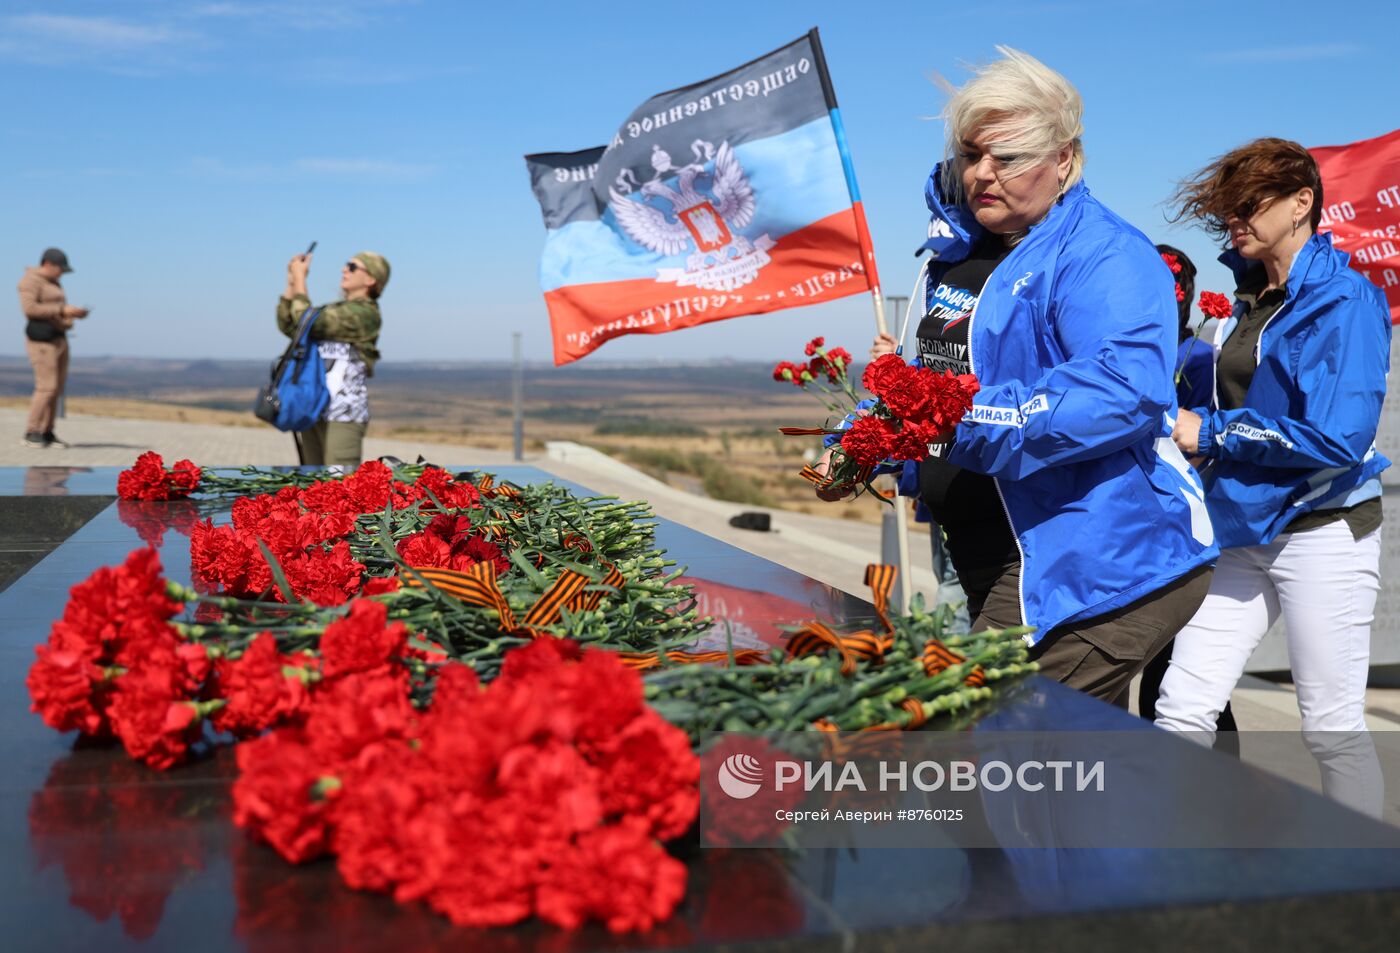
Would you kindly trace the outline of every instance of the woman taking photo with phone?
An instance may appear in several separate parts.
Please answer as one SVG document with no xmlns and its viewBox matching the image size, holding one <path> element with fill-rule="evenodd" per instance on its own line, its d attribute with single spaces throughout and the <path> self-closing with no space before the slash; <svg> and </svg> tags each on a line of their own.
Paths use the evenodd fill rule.
<svg viewBox="0 0 1400 953">
<path fill-rule="evenodd" d="M 1184 183 L 1177 196 L 1180 217 L 1194 219 L 1229 245 L 1220 260 L 1233 269 L 1237 283 L 1235 311 L 1218 333 L 1213 404 L 1180 411 L 1173 435 L 1180 449 L 1202 465 L 1208 508 L 1223 550 L 1208 595 L 1196 617 L 1178 634 L 1156 707 L 1156 724 L 1211 743 L 1216 721 L 1260 639 L 1281 615 L 1307 744 L 1321 766 L 1324 792 L 1361 811 L 1380 816 L 1382 779 L 1364 716 L 1372 618 L 1379 587 L 1381 507 L 1379 473 L 1390 464 L 1374 447 L 1389 365 L 1391 325 L 1381 291 L 1348 266 L 1348 256 L 1334 249 L 1330 235 L 1318 235 L 1324 193 L 1316 163 L 1305 148 L 1286 139 L 1257 139 L 1219 158 Z"/>
<path fill-rule="evenodd" d="M 325 368 L 330 401 L 320 421 L 311 429 L 299 434 L 303 463 L 310 465 L 337 465 L 351 470 L 362 462 L 363 442 L 369 418 L 367 383 L 380 356 L 376 346 L 381 323 L 378 300 L 390 276 L 390 266 L 386 259 L 374 252 L 360 252 L 342 266 L 340 286 L 344 299 L 323 306 L 310 330 L 310 338 L 316 342 Z M 313 255 L 309 253 L 295 256 L 288 264 L 287 284 L 276 310 L 279 330 L 290 338 L 296 335 L 300 318 L 311 305 L 305 283 Z"/>
</svg>

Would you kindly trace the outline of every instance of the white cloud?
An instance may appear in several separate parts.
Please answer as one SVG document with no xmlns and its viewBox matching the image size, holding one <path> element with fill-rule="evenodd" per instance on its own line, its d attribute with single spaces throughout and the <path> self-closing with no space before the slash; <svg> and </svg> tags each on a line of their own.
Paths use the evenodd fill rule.
<svg viewBox="0 0 1400 953">
<path fill-rule="evenodd" d="M 271 2 L 264 0 L 215 0 L 183 8 L 182 14 L 190 17 L 229 20 L 242 20 L 261 25 L 274 25 L 279 28 L 318 30 L 323 29 L 349 29 L 367 26 L 374 20 L 378 11 L 384 8 L 405 5 L 399 0 L 328 0 L 320 3 L 303 0 L 297 3 Z"/>
<path fill-rule="evenodd" d="M 200 33 L 166 24 L 103 16 L 31 13 L 0 18 L 0 58 L 42 66 L 85 67 L 115 74 L 148 76 L 171 68 L 188 67 L 190 52 L 206 49 L 210 42 Z"/>
<path fill-rule="evenodd" d="M 301 43 L 308 32 L 336 32 L 338 39 L 324 50 L 344 49 L 344 37 L 368 37 L 401 8 L 416 4 L 419 0 L 303 0 L 293 3 L 264 0 L 150 0 L 120 8 L 130 15 L 113 16 L 106 12 L 117 5 L 105 0 L 96 13 L 0 13 L 0 60 L 143 77 L 192 72 L 264 72 L 269 49 L 279 44 Z M 292 82 L 331 85 L 378 85 L 411 83 L 470 72 L 470 68 L 412 63 L 397 65 L 353 56 L 317 55 L 313 52 L 278 66 L 277 74 Z"/>
<path fill-rule="evenodd" d="M 5 18 L 7 29 L 31 39 L 50 43 L 76 51 L 140 51 L 192 40 L 193 34 L 164 25 L 136 23 L 108 17 L 43 14 L 27 14 Z"/>
</svg>

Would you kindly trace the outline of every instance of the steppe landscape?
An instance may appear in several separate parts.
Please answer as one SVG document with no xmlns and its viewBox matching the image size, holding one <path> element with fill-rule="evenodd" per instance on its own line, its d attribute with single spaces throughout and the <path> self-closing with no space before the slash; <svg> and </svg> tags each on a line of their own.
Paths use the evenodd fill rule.
<svg viewBox="0 0 1400 953">
<path fill-rule="evenodd" d="M 817 426 L 824 410 L 813 397 L 771 379 L 771 365 L 758 362 L 714 362 L 691 364 L 596 364 L 567 366 L 526 365 L 523 386 L 526 450 L 540 451 L 548 441 L 569 440 L 594 448 L 683 491 L 710 498 L 867 523 L 879 523 L 882 508 L 872 499 L 822 504 L 797 475 L 817 438 L 781 436 L 780 426 Z M 268 370 L 265 362 L 80 357 L 74 361 L 67 396 L 67 412 L 86 415 L 267 428 L 248 409 Z M 384 361 L 371 382 L 372 437 L 461 444 L 508 451 L 512 447 L 511 368 L 503 363 L 399 363 Z M 0 406 L 25 407 L 32 384 L 32 371 L 22 357 L 0 357 Z"/>
</svg>

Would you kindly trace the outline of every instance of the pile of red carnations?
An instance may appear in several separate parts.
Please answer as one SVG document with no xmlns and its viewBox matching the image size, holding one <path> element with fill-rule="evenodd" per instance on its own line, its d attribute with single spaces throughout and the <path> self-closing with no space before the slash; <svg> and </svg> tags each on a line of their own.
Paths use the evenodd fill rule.
<svg viewBox="0 0 1400 953">
<path fill-rule="evenodd" d="M 122 472 L 118 479 L 118 495 L 122 500 L 163 501 L 187 497 L 199 487 L 202 475 L 200 468 L 188 460 L 179 460 L 171 469 L 164 468 L 162 456 L 149 451 L 140 455 L 132 468 Z"/>
<path fill-rule="evenodd" d="M 157 555 L 149 548 L 133 552 L 122 566 L 102 568 L 73 588 L 62 618 L 53 624 L 47 644 L 36 647 L 37 658 L 26 679 L 34 710 L 57 731 L 77 730 L 88 737 L 117 737 L 132 757 L 156 768 L 166 768 L 181 760 L 200 727 L 200 720 L 221 704 L 208 681 L 214 664 L 203 646 L 188 641 L 169 622 L 184 606 L 169 597 Z"/>
<path fill-rule="evenodd" d="M 296 720 L 238 748 L 239 778 L 234 787 L 234 821 L 294 863 L 331 853 L 347 885 L 390 894 L 400 903 L 420 900 L 460 925 L 497 926 L 515 923 L 531 915 L 569 929 L 596 919 L 614 931 L 644 930 L 668 916 L 684 894 L 687 871 L 659 845 L 686 832 L 698 812 L 699 763 L 685 734 L 643 704 L 641 678 L 606 651 L 582 651 L 572 642 L 542 638 L 507 655 L 501 675 L 483 689 L 470 667 L 452 662 L 436 668 L 431 703 L 418 708 L 408 703 L 410 671 L 398 662 L 404 651 L 403 632 L 391 638 L 372 622 L 332 659 L 332 629 L 323 641 L 322 676 Z"/>
<path fill-rule="evenodd" d="M 340 605 L 361 591 L 365 566 L 353 558 L 348 539 L 360 515 L 407 508 L 461 510 L 478 506 L 481 491 L 471 482 L 454 480 L 446 471 L 427 466 L 412 484 L 395 479 L 390 468 L 371 460 L 343 479 L 318 482 L 308 487 L 286 486 L 274 493 L 239 498 L 233 504 L 231 525 L 216 525 L 209 519 L 196 524 L 191 531 L 192 572 L 196 583 L 241 598 L 286 598 L 274 577 L 269 551 L 284 576 L 293 596 L 323 605 Z M 481 537 L 470 535 L 470 521 L 443 513 L 441 519 L 397 544 L 406 562 L 414 566 L 465 569 L 482 560 L 501 560 L 500 569 L 506 570 L 499 548 Z"/>
<path fill-rule="evenodd" d="M 928 456 L 930 446 L 949 437 L 971 405 L 979 384 L 973 375 L 940 374 L 908 363 L 896 354 L 883 355 L 866 368 L 861 382 L 875 401 L 862 401 L 848 375 L 851 357 L 843 348 L 825 349 L 825 338 L 816 337 L 806 345 L 807 363 L 780 362 L 773 371 L 774 380 L 787 381 L 817 395 L 831 413 L 824 428 L 781 428 L 786 435 L 827 435 L 840 438 L 832 444 L 831 459 L 824 474 L 807 467 L 802 475 L 823 488 L 854 488 L 868 484 L 872 469 L 883 462 L 918 461 Z"/>
<path fill-rule="evenodd" d="M 646 930 L 671 915 L 685 891 L 686 869 L 661 846 L 691 829 L 701 799 L 699 762 L 692 749 L 716 731 L 826 730 L 873 731 L 913 728 L 991 697 L 990 682 L 1032 671 L 1019 628 L 959 637 L 946 633 L 947 613 L 890 614 L 885 607 L 893 575 L 874 566 L 868 576 L 881 629 L 844 634 L 815 621 L 797 631 L 784 651 L 693 651 L 713 622 L 698 616 L 692 590 L 655 545 L 654 520 L 647 504 L 577 496 L 554 483 L 515 486 L 426 466 L 366 463 L 349 476 L 244 469 L 237 477 L 204 471 L 197 500 L 127 500 L 122 516 L 144 535 L 159 537 L 159 508 L 169 508 L 172 528 L 190 528 L 193 588 L 165 579 L 154 549 L 141 549 L 77 585 L 27 676 L 33 710 L 56 730 L 119 742 L 134 760 L 159 770 L 234 744 L 233 821 L 294 864 L 325 856 L 350 886 L 424 904 L 462 925 L 505 925 L 533 916 L 569 929 L 597 921 L 616 931 Z M 953 426 L 960 412 L 949 397 L 933 395 L 922 371 L 877 362 L 868 378 L 881 400 L 876 415 L 919 433 Z M 816 371 L 851 392 L 845 355 L 811 344 Z M 758 804 L 738 813 L 731 843 L 745 842 L 767 822 Z M 151 477 L 123 483 L 137 491 L 165 469 L 153 454 L 135 468 Z M 232 522 L 191 521 L 232 498 Z"/>
<path fill-rule="evenodd" d="M 643 704 L 641 677 L 608 651 L 581 651 L 575 642 L 544 637 L 506 655 L 499 678 L 482 688 L 473 669 L 414 643 L 402 622 L 389 622 L 383 603 L 357 598 L 319 636 L 317 651 L 282 652 L 272 632 L 263 632 L 241 647 L 189 638 L 169 620 L 182 610 L 153 550 L 143 549 L 78 585 L 27 677 L 33 708 L 53 729 L 118 739 L 132 757 L 160 770 L 173 766 L 213 732 L 238 739 L 234 821 L 294 863 L 333 853 L 341 876 L 354 888 L 392 893 L 401 903 L 420 899 L 461 925 L 505 925 L 533 915 L 571 929 L 593 918 L 618 931 L 645 929 L 668 916 L 685 891 L 685 868 L 659 845 L 687 831 L 698 812 L 698 763 L 686 735 Z"/>
</svg>

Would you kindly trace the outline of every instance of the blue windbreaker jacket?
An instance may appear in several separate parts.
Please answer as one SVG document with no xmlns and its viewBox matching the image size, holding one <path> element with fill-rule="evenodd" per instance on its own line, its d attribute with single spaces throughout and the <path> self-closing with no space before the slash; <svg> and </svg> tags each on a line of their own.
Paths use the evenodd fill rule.
<svg viewBox="0 0 1400 953">
<path fill-rule="evenodd" d="M 1263 328 L 1255 353 L 1257 365 L 1241 409 L 1203 408 L 1199 446 L 1211 461 L 1204 474 L 1207 504 L 1222 548 L 1269 543 L 1295 518 L 1317 508 L 1353 505 L 1380 494 L 1378 474 L 1391 464 L 1374 446 L 1389 367 L 1391 322 L 1380 290 L 1348 266 L 1349 256 L 1333 248 L 1330 235 L 1314 235 L 1297 254 L 1289 272 L 1284 303 Z M 1242 281 L 1250 268 L 1263 267 L 1231 250 L 1219 257 Z M 1221 326 L 1216 350 L 1232 331 L 1245 303 L 1237 301 L 1235 317 Z"/>
<path fill-rule="evenodd" d="M 1171 275 L 1149 239 L 1093 198 L 1083 183 L 1075 185 L 993 271 L 969 320 L 969 359 L 982 386 L 948 450 L 949 462 L 994 477 L 1022 556 L 1021 601 L 1023 622 L 1038 627 L 1033 643 L 1058 626 L 1123 607 L 1218 557 L 1200 480 L 1170 439 L 1176 409 L 1173 376 L 1177 345 L 1177 311 Z M 931 212 L 929 277 L 920 287 L 925 299 L 949 265 L 966 257 L 982 232 L 969 210 L 943 202 L 936 167 L 925 190 Z M 917 474 L 910 466 L 900 484 L 917 494 Z"/>
</svg>

